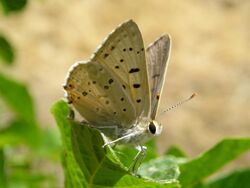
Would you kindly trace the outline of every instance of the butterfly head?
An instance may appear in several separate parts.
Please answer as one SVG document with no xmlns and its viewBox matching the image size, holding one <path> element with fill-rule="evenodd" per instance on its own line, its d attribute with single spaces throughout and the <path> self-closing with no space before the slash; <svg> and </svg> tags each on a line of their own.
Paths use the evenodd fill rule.
<svg viewBox="0 0 250 188">
<path fill-rule="evenodd" d="M 157 122 L 158 121 L 152 120 L 151 120 L 148 125 L 148 130 L 151 135 L 155 136 L 161 134 L 162 130 L 162 125 Z"/>
</svg>

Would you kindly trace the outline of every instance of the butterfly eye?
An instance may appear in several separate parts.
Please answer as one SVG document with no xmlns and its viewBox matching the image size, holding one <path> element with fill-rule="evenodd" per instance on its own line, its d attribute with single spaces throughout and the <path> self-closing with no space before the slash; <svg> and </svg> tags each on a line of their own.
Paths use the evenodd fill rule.
<svg viewBox="0 0 250 188">
<path fill-rule="evenodd" d="M 150 122 L 149 127 L 149 129 L 150 133 L 155 134 L 156 132 L 156 127 L 154 123 L 152 122 Z"/>
</svg>

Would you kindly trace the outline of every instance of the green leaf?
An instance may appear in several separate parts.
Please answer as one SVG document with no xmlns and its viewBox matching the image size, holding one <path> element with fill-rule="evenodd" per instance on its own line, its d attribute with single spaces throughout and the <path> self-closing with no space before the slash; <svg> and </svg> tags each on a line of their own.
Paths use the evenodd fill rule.
<svg viewBox="0 0 250 188">
<path fill-rule="evenodd" d="M 60 160 L 61 147 L 62 147 L 60 140 L 60 138 L 58 130 L 59 129 L 55 130 L 54 128 L 50 128 L 50 129 L 43 130 L 41 137 L 41 144 L 39 148 L 37 148 L 36 153 L 39 157 L 45 157 L 50 159 L 56 161 Z"/>
<path fill-rule="evenodd" d="M 0 73 L 0 95 L 5 103 L 14 111 L 16 115 L 16 119 L 10 123 L 10 125 L 0 131 L 1 138 L 0 139 L 0 145 L 9 144 L 22 144 L 22 140 L 28 144 L 34 148 L 40 144 L 41 138 L 41 134 L 40 130 L 36 121 L 33 103 L 32 99 L 26 87 L 22 84 L 15 81 Z M 9 143 L 6 142 L 9 141 Z"/>
<path fill-rule="evenodd" d="M 15 81 L 0 73 L 0 95 L 4 100 L 16 113 L 21 119 L 23 119 L 29 123 L 31 123 L 35 124 L 36 122 L 35 117 L 35 113 L 34 111 L 32 98 L 26 87 L 22 84 Z"/>
<path fill-rule="evenodd" d="M 238 139 L 226 139 L 222 141 L 206 152 L 202 154 L 196 158 L 180 165 L 180 169 L 181 173 L 179 180 L 180 181 L 182 186 L 185 187 L 189 187 L 197 183 L 198 183 L 208 176 L 215 172 L 227 163 L 231 161 L 244 152 L 245 152 L 250 149 L 250 138 L 242 138 Z"/>
<path fill-rule="evenodd" d="M 220 177 L 209 181 L 206 186 L 203 187 L 205 188 L 222 188 L 220 187 L 227 188 L 249 188 L 250 186 L 250 180 L 249 182 L 250 174 L 250 170 L 249 168 L 247 169 L 239 170 L 232 172 L 231 173 Z"/>
<path fill-rule="evenodd" d="M 152 139 L 145 144 L 145 145 L 147 148 L 147 154 L 144 160 L 142 161 L 145 162 L 149 161 L 158 157 L 156 145 L 155 139 Z"/>
<path fill-rule="evenodd" d="M 138 151 L 133 147 L 126 146 L 122 145 L 123 146 L 119 146 L 115 147 L 114 151 L 115 155 L 117 155 L 121 162 L 124 166 L 129 167 L 131 163 L 136 155 Z"/>
<path fill-rule="evenodd" d="M 131 164 L 134 158 L 138 152 L 134 147 L 128 146 L 123 146 L 121 147 L 117 147 L 119 148 L 115 149 L 115 154 L 119 157 L 121 162 L 122 162 L 124 166 L 129 167 Z M 146 162 L 157 157 L 157 154 L 155 141 L 156 140 L 152 139 L 145 144 L 145 145 L 147 148 L 147 153 L 143 162 Z"/>
<path fill-rule="evenodd" d="M 112 154 L 108 147 L 104 149 L 102 146 L 104 143 L 99 131 L 96 130 L 85 125 L 74 122 L 69 121 L 67 117 L 69 113 L 69 109 L 67 104 L 63 101 L 59 101 L 53 106 L 52 111 L 54 115 L 61 132 L 62 139 L 64 150 L 64 172 L 65 170 L 66 187 L 88 187 L 103 188 L 114 187 L 121 188 L 130 187 L 134 188 L 145 187 L 179 187 L 178 183 L 165 184 L 161 184 L 148 180 L 136 177 L 129 174 L 116 159 Z"/>
<path fill-rule="evenodd" d="M 175 145 L 172 146 L 166 151 L 164 155 L 171 155 L 177 157 L 186 157 L 186 154 L 177 146 L 173 146 Z"/>
<path fill-rule="evenodd" d="M 6 14 L 13 12 L 20 11 L 25 8 L 25 7 L 27 4 L 27 0 L 0 0 L 0 4 L 2 5 L 3 10 L 5 13 Z"/>
<path fill-rule="evenodd" d="M 64 101 L 59 101 L 53 106 L 51 111 L 55 118 L 58 126 L 60 130 L 62 143 L 63 145 L 63 152 L 62 156 L 64 171 L 65 183 L 65 187 L 77 187 L 81 188 L 87 187 L 87 181 L 85 177 L 77 163 L 74 157 L 72 146 L 71 137 L 71 123 L 68 119 L 67 117 L 69 113 L 69 109 L 67 105 Z"/>
<path fill-rule="evenodd" d="M 142 164 L 139 170 L 139 174 L 144 177 L 162 182 L 177 182 L 177 180 L 179 176 L 180 173 L 178 165 L 178 161 L 176 157 L 170 156 L 163 156 L 158 158 Z"/>
<path fill-rule="evenodd" d="M 6 176 L 5 161 L 5 156 L 4 149 L 0 149 L 0 187 L 6 187 Z"/>
<path fill-rule="evenodd" d="M 4 147 L 6 145 L 17 145 L 25 143 L 26 144 L 33 146 L 37 146 L 38 142 L 38 134 L 36 129 L 34 129 L 33 125 L 26 122 L 22 120 L 14 120 L 5 128 L 0 130 L 0 148 Z"/>
<path fill-rule="evenodd" d="M 9 65 L 13 63 L 15 58 L 15 56 L 13 48 L 9 41 L 4 37 L 5 36 L 0 35 L 0 62 L 2 62 Z"/>
<path fill-rule="evenodd" d="M 35 172 L 30 169 L 12 169 L 13 172 L 9 175 L 9 180 L 7 185 L 9 185 L 6 187 L 14 188 L 18 187 L 23 188 L 41 187 L 45 187 L 43 186 L 46 185 L 49 187 L 59 187 L 55 185 L 55 176 L 54 178 L 53 174 L 48 174 L 48 171 L 46 175 L 38 172 L 36 170 Z"/>
</svg>

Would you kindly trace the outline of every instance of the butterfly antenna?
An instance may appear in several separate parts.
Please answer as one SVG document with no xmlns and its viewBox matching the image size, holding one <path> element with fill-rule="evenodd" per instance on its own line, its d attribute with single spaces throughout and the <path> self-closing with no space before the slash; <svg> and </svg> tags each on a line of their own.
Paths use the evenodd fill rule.
<svg viewBox="0 0 250 188">
<path fill-rule="evenodd" d="M 193 93 L 190 97 L 182 101 L 181 101 L 178 103 L 172 106 L 165 110 L 160 114 L 162 114 L 171 110 L 178 107 L 192 99 L 196 96 L 196 93 Z"/>
</svg>

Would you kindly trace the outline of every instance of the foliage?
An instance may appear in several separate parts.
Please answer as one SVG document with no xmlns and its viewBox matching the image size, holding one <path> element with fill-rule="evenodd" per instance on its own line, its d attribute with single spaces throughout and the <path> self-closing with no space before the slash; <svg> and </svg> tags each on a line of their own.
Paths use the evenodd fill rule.
<svg viewBox="0 0 250 188">
<path fill-rule="evenodd" d="M 43 187 L 45 184 L 50 187 L 56 187 L 58 181 L 56 181 L 56 175 L 49 172 L 44 172 L 40 167 L 48 165 L 50 168 L 59 161 L 60 149 L 60 144 L 57 131 L 53 129 L 42 130 L 40 125 L 36 118 L 35 109 L 32 97 L 26 85 L 17 81 L 0 71 L 0 187 L 10 187 Z M 0 34 L 0 62 L 4 64 L 0 66 L 13 65 L 16 55 L 13 46 L 3 34 Z M 0 5 L 3 9 L 6 15 L 22 10 L 27 5 L 27 0 L 0 0 Z"/>
<path fill-rule="evenodd" d="M 194 184 L 199 183 L 199 181 L 204 179 L 216 171 L 227 163 L 234 159 L 241 154 L 246 151 L 250 149 L 250 138 L 242 138 L 238 139 L 226 139 L 222 141 L 206 152 L 194 159 L 186 162 L 180 165 L 181 174 L 180 177 L 180 182 L 181 182 L 183 186 L 193 185 Z"/>
<path fill-rule="evenodd" d="M 14 61 L 14 52 L 13 48 L 8 40 L 2 35 L 0 35 L 0 58 L 1 62 L 5 63 L 6 64 L 12 64 Z"/>
<path fill-rule="evenodd" d="M 64 161 L 65 183 L 66 187 L 130 187 L 178 187 L 178 183 L 173 183 L 166 185 L 160 184 L 156 182 L 142 179 L 132 175 L 127 172 L 125 167 L 119 162 L 114 154 L 108 146 L 105 150 L 102 146 L 104 143 L 100 133 L 96 130 L 80 124 L 79 123 L 70 121 L 67 117 L 69 109 L 66 103 L 60 100 L 56 105 L 53 106 L 52 111 L 54 115 L 61 132 L 64 150 Z"/>
<path fill-rule="evenodd" d="M 5 14 L 9 14 L 10 13 L 19 11 L 23 10 L 26 6 L 27 4 L 27 0 L 0 0 L 0 5 L 1 5 L 3 10 Z"/>
<path fill-rule="evenodd" d="M 45 174 L 36 169 L 35 173 L 32 166 L 35 161 L 44 160 L 53 161 L 59 159 L 59 149 L 60 145 L 53 130 L 49 130 L 45 131 L 41 130 L 39 124 L 36 119 L 32 98 L 26 86 L 0 73 L 0 99 L 2 102 L 0 105 L 0 114 L 6 110 L 12 112 L 13 116 L 8 121 L 0 123 L 0 187 L 14 187 L 27 186 L 31 187 L 38 186 L 45 182 L 51 184 L 55 184 L 55 176 L 52 174 Z"/>
<path fill-rule="evenodd" d="M 249 175 L 249 168 L 241 171 L 235 171 L 228 175 L 223 177 L 218 176 L 208 181 L 207 182 L 206 178 L 217 172 L 220 168 L 240 155 L 250 149 L 250 138 L 228 139 L 223 140 L 212 148 L 197 157 L 193 159 L 187 159 L 185 154 L 176 146 L 167 151 L 163 156 L 157 158 L 156 150 L 152 141 L 149 144 L 151 154 L 149 156 L 142 165 L 139 171 L 140 177 L 129 174 L 127 170 L 128 162 L 131 158 L 131 149 L 126 148 L 122 148 L 118 150 L 114 150 L 109 147 L 105 148 L 101 147 L 104 143 L 100 133 L 96 130 L 78 122 L 75 122 L 68 119 L 69 109 L 68 105 L 63 101 L 59 101 L 52 107 L 52 112 L 60 129 L 64 150 L 63 161 L 65 177 L 65 186 L 70 187 L 149 187 L 202 187 L 206 188 L 211 187 L 232 187 L 230 183 L 224 183 L 229 181 L 238 187 L 249 187 L 250 184 L 246 177 Z M 124 152 L 127 157 L 121 157 Z M 118 154 L 118 159 L 116 154 Z"/>
<path fill-rule="evenodd" d="M 173 146 L 170 147 L 165 153 L 165 155 L 172 155 L 178 157 L 186 157 L 185 152 L 184 154 L 184 150 L 183 152 L 179 147 L 173 145 Z"/>
<path fill-rule="evenodd" d="M 202 186 L 205 188 L 219 188 L 223 187 L 230 188 L 237 188 L 235 187 L 244 188 L 248 188 L 249 186 L 250 169 L 248 167 L 247 169 L 237 170 L 228 174 L 222 176 L 217 178 L 210 181 L 205 185 Z"/>
</svg>

